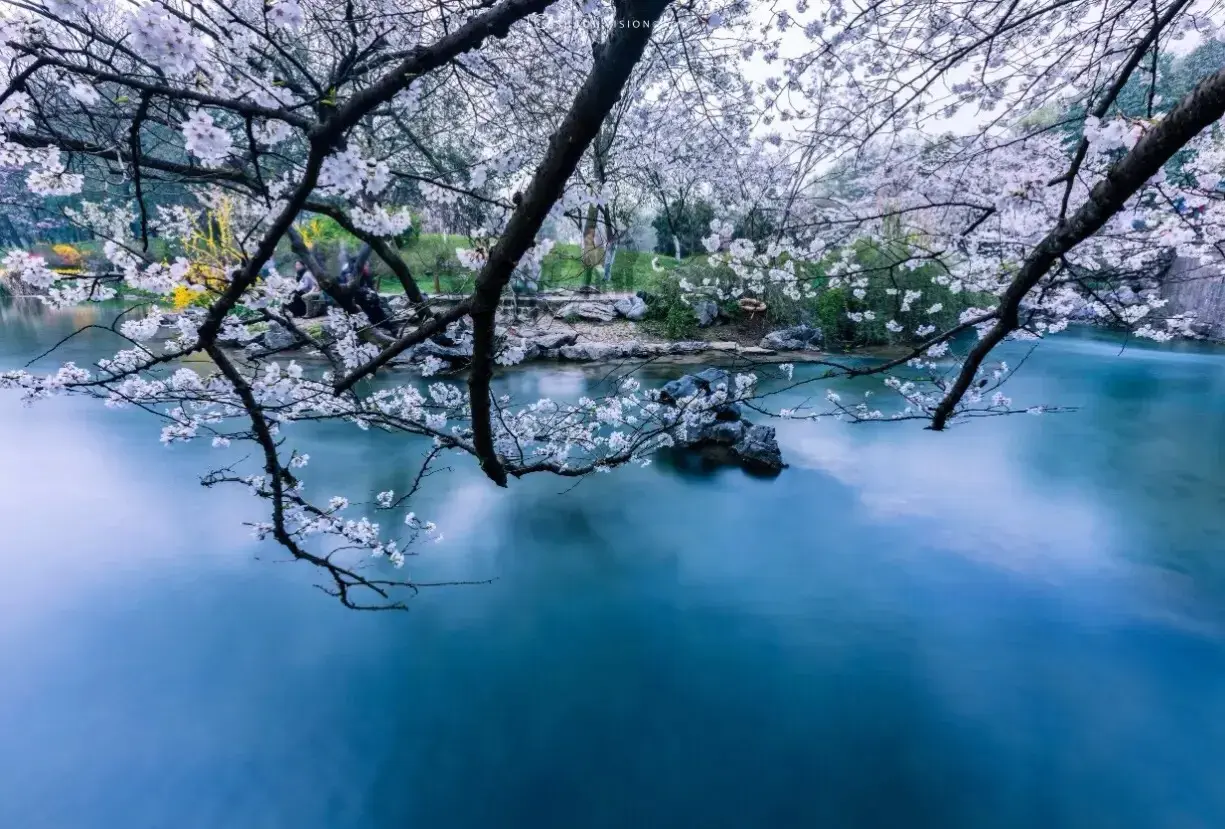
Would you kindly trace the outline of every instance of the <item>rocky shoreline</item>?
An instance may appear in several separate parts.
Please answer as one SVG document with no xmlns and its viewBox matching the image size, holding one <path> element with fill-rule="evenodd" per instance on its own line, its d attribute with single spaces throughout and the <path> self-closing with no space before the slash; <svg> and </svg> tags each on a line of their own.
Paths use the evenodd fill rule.
<svg viewBox="0 0 1225 829">
<path fill-rule="evenodd" d="M 777 362 L 815 357 L 824 343 L 820 329 L 802 325 L 776 331 L 752 341 L 713 338 L 670 340 L 651 334 L 641 323 L 649 308 L 641 295 L 625 295 L 614 298 L 579 295 L 548 296 L 528 307 L 526 315 L 518 305 L 504 306 L 497 329 L 503 363 L 531 362 L 540 360 L 581 363 L 592 363 L 628 360 L 692 360 L 697 355 L 742 358 L 745 362 L 760 361 Z M 419 345 L 401 357 L 400 364 L 422 362 L 429 357 L 459 364 L 471 357 L 469 338 L 463 326 L 456 326 L 443 337 Z M 715 336 L 713 316 L 704 326 L 699 315 L 699 328 Z"/>
<path fill-rule="evenodd" d="M 709 337 L 673 341 L 653 334 L 640 322 L 647 308 L 641 297 L 629 296 L 612 301 L 575 301 L 521 315 L 518 310 L 502 309 L 497 329 L 500 364 L 509 365 L 542 361 L 570 363 L 597 363 L 630 360 L 680 362 L 693 362 L 713 358 L 750 364 L 756 362 L 801 362 L 822 357 L 822 330 L 806 325 L 791 326 L 749 339 L 740 330 L 724 333 L 725 340 L 715 338 L 727 328 L 701 328 Z M 472 357 L 471 333 L 465 319 L 451 325 L 446 332 L 408 349 L 389 364 L 394 368 L 417 368 L 429 371 L 463 369 Z M 276 322 L 250 323 L 247 339 L 222 340 L 223 346 L 243 348 L 264 354 L 309 355 L 294 334 Z M 324 336 L 322 318 L 294 320 L 311 336 Z M 384 298 L 390 314 L 402 310 L 403 297 Z M 173 326 L 173 316 L 167 316 L 163 325 Z M 180 313 L 197 314 L 195 308 Z"/>
<path fill-rule="evenodd" d="M 708 362 L 715 356 L 726 365 L 818 359 L 821 330 L 802 325 L 771 332 L 753 345 L 725 339 L 672 341 L 652 336 L 623 313 L 604 320 L 588 318 L 563 305 L 564 315 L 539 315 L 530 320 L 503 319 L 498 325 L 498 361 L 505 366 L 542 362 L 588 364 L 635 360 L 645 362 Z M 733 374 L 722 368 L 711 367 L 671 380 L 660 389 L 659 402 L 677 410 L 680 423 L 670 431 L 676 449 L 695 452 L 718 463 L 734 465 L 754 474 L 776 475 L 785 467 L 773 428 L 746 420 L 741 403 L 727 400 L 735 386 Z M 420 371 L 424 375 L 462 371 L 473 355 L 471 330 L 467 320 L 461 320 L 439 335 L 414 346 L 392 361 L 388 367 Z M 248 324 L 246 339 L 231 338 L 222 344 L 252 355 L 298 359 L 320 356 L 303 347 L 294 333 L 274 321 Z M 321 320 L 295 320 L 311 336 L 325 335 Z M 162 321 L 168 328 L 175 324 L 172 314 Z M 625 302 L 627 311 L 636 312 L 638 305 Z"/>
</svg>

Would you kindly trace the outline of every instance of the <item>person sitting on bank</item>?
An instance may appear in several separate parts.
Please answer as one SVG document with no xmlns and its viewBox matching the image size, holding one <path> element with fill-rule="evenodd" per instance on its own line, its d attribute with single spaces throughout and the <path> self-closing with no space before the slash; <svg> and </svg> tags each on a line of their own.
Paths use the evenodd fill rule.
<svg viewBox="0 0 1225 829">
<path fill-rule="evenodd" d="M 298 277 L 298 283 L 290 301 L 286 306 L 286 310 L 295 317 L 305 317 L 307 312 L 306 296 L 316 296 L 319 292 L 319 287 L 316 279 L 300 260 L 294 263 L 295 273 Z"/>
</svg>

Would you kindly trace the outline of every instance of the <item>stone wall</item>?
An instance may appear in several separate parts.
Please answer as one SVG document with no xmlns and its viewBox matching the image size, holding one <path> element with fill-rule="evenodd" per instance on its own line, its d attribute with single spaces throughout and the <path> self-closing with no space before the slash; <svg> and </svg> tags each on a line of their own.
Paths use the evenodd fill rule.
<svg viewBox="0 0 1225 829">
<path fill-rule="evenodd" d="M 1205 335 L 1215 338 L 1225 338 L 1225 258 L 1206 265 L 1194 258 L 1176 257 L 1162 279 L 1161 295 L 1169 301 L 1163 311 L 1169 315 L 1189 313 L 1195 316 L 1198 330 Z"/>
</svg>

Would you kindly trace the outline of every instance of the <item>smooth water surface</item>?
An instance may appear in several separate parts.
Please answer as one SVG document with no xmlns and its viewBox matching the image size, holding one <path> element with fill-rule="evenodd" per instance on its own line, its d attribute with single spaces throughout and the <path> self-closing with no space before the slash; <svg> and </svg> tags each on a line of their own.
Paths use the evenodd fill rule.
<svg viewBox="0 0 1225 829">
<path fill-rule="evenodd" d="M 728 470 L 698 476 L 661 463 L 573 482 L 536 477 L 499 492 L 458 456 L 413 506 L 447 535 L 406 568 L 417 578 L 496 579 L 486 586 L 425 591 L 405 615 L 349 612 L 312 587 L 314 573 L 253 539 L 241 522 L 260 518 L 260 504 L 242 491 L 200 488 L 197 479 L 223 456 L 207 445 L 162 447 L 150 416 L 66 398 L 24 409 L 12 395 L 0 395 L 0 827 L 7 829 L 459 829 L 463 827 L 619 827 L 1192 828 L 1225 826 L 1225 352 L 1205 347 L 1131 347 L 1101 333 L 1080 331 L 1043 344 L 1008 390 L 1017 402 L 1078 406 L 1074 414 L 982 420 L 939 435 L 910 424 L 779 423 L 788 470 L 772 482 Z M 413 479 L 419 444 L 332 425 L 290 431 L 291 442 L 312 454 L 310 487 L 362 498 Z M 0 368 L 17 368 L 92 316 L 0 305 Z M 576 394 L 597 375 L 533 368 L 506 380 L 519 394 Z M 60 357 L 86 363 L 120 345 L 94 330 L 66 343 Z"/>
</svg>

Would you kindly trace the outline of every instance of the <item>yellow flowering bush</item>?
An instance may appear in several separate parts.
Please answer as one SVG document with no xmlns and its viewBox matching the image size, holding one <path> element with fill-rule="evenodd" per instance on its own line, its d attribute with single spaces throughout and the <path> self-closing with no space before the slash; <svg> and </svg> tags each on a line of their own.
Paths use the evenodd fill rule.
<svg viewBox="0 0 1225 829">
<path fill-rule="evenodd" d="M 191 263 L 185 276 L 187 285 L 176 286 L 171 296 L 174 308 L 181 309 L 191 305 L 207 306 L 214 295 L 224 290 L 229 281 L 227 275 L 243 260 L 243 252 L 235 237 L 232 202 L 228 199 L 223 199 L 205 213 L 203 221 L 198 223 L 193 233 L 182 241 L 184 255 Z"/>
<path fill-rule="evenodd" d="M 83 263 L 83 256 L 79 250 L 74 246 L 69 244 L 56 244 L 52 246 L 52 253 L 59 259 L 59 266 L 56 270 L 65 271 L 79 271 Z"/>
</svg>

